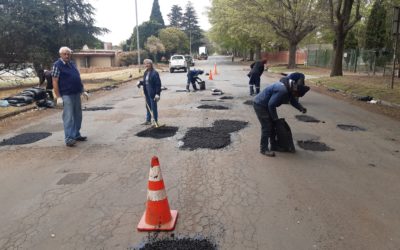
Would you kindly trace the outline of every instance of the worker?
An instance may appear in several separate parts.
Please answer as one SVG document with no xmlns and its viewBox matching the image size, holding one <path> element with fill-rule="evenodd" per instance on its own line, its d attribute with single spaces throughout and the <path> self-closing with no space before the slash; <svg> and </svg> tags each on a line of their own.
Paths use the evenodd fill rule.
<svg viewBox="0 0 400 250">
<path fill-rule="evenodd" d="M 144 73 L 143 81 L 139 81 L 136 86 L 139 88 L 143 86 L 144 93 L 146 101 L 146 111 L 147 109 L 146 121 L 141 125 L 151 125 L 151 118 L 153 118 L 156 127 L 158 123 L 158 109 L 157 104 L 160 99 L 161 89 L 161 82 L 159 74 L 153 67 L 153 61 L 149 59 L 144 59 L 144 63 L 146 70 Z"/>
<path fill-rule="evenodd" d="M 188 70 L 187 77 L 187 83 L 186 88 L 187 92 L 190 92 L 190 84 L 192 84 L 193 90 L 196 91 L 198 90 L 196 83 L 203 81 L 199 78 L 199 75 L 201 75 L 205 72 L 201 70 L 192 69 L 194 70 Z"/>
<path fill-rule="evenodd" d="M 45 81 L 46 81 L 46 86 L 45 88 L 48 95 L 50 99 L 54 100 L 53 89 L 53 85 L 51 72 L 52 71 L 48 70 L 39 69 L 38 73 L 39 81 L 39 87 L 41 87 L 43 86 Z"/>
<path fill-rule="evenodd" d="M 253 105 L 257 116 L 260 122 L 262 131 L 260 145 L 260 153 L 270 157 L 275 157 L 274 149 L 275 151 L 275 128 L 274 124 L 278 119 L 277 108 L 282 104 L 289 103 L 301 112 L 306 114 L 307 109 L 300 104 L 297 99 L 299 97 L 303 97 L 310 89 L 309 87 L 304 85 L 305 76 L 301 73 L 293 73 L 266 88 L 254 98 Z"/>
<path fill-rule="evenodd" d="M 249 82 L 250 88 L 250 96 L 254 96 L 254 93 L 258 94 L 260 93 L 260 88 L 261 76 L 265 70 L 265 66 L 268 60 L 267 55 L 267 53 L 262 53 L 260 61 L 255 62 L 251 64 L 251 70 L 248 75 L 249 79 L 250 78 Z M 254 92 L 254 85 L 256 91 Z"/>
</svg>

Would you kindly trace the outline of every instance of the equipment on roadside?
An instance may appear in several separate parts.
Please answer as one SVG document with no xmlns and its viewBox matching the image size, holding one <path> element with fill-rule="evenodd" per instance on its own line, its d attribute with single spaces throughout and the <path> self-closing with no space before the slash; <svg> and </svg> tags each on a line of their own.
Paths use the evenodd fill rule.
<svg viewBox="0 0 400 250">
<path fill-rule="evenodd" d="M 276 134 L 275 143 L 271 144 L 276 148 L 272 148 L 273 151 L 294 153 L 295 152 L 295 148 L 294 144 L 291 130 L 288 124 L 285 120 L 285 119 L 282 118 L 275 121 L 274 124 Z"/>
<path fill-rule="evenodd" d="M 9 98 L 4 98 L 4 100 L 7 100 L 10 106 L 20 107 L 28 105 L 34 103 L 32 102 L 37 102 L 45 100 L 49 99 L 48 98 L 48 94 L 45 89 L 37 87 L 33 87 L 24 90 L 14 96 L 8 97 Z"/>
<path fill-rule="evenodd" d="M 162 175 L 158 158 L 154 156 L 151 161 L 150 173 L 149 174 L 148 188 L 146 209 L 137 227 L 137 231 L 170 231 L 174 230 L 177 220 L 178 215 L 178 211 L 174 210 L 170 210 L 169 204 Z"/>
</svg>

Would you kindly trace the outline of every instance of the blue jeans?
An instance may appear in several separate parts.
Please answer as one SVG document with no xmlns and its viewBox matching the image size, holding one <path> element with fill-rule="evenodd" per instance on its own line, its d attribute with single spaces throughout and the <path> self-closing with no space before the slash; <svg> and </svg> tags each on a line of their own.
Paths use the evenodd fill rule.
<svg viewBox="0 0 400 250">
<path fill-rule="evenodd" d="M 153 113 L 153 117 L 154 121 L 158 122 L 158 115 L 157 102 L 154 101 L 154 99 L 147 95 L 146 96 L 146 108 L 147 112 L 146 121 L 151 122 L 151 118 L 152 114 L 151 113 Z M 151 110 L 151 112 L 150 113 L 149 107 Z"/>
<path fill-rule="evenodd" d="M 82 121 L 81 95 L 79 92 L 79 94 L 69 95 L 62 95 L 63 103 L 63 116 L 62 114 L 64 128 L 65 138 L 66 143 L 77 138 L 81 136 L 80 132 Z"/>
</svg>

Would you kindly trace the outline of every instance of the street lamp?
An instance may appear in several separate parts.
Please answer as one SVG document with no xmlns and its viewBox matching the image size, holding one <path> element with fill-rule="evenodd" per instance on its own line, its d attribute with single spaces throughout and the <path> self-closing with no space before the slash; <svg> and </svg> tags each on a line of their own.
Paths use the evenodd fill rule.
<svg viewBox="0 0 400 250">
<path fill-rule="evenodd" d="M 135 5 L 136 19 L 136 23 L 137 39 L 137 47 L 138 59 L 139 73 L 140 71 L 141 61 L 140 50 L 139 33 L 138 17 L 137 4 L 137 0 L 135 0 Z"/>
</svg>

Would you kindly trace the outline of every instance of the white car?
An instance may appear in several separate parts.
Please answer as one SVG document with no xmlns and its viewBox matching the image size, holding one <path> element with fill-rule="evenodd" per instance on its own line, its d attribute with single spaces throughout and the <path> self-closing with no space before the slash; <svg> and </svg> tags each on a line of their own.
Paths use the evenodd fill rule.
<svg viewBox="0 0 400 250">
<path fill-rule="evenodd" d="M 182 55 L 172 55 L 169 61 L 169 69 L 171 73 L 174 73 L 175 70 L 184 70 L 184 72 L 187 72 L 187 62 L 184 56 Z"/>
</svg>

